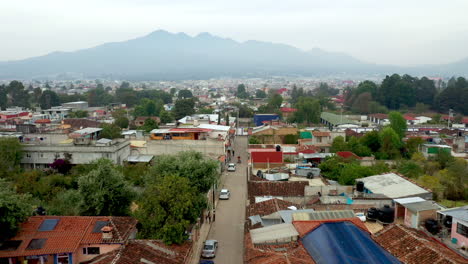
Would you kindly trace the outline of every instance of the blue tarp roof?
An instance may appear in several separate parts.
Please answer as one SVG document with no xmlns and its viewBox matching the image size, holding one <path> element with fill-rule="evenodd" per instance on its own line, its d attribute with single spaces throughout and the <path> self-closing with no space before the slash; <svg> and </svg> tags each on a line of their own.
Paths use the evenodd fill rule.
<svg viewBox="0 0 468 264">
<path fill-rule="evenodd" d="M 303 245 L 317 264 L 364 264 L 392 264 L 401 263 L 399 260 L 386 251 L 372 240 L 369 234 L 353 224 L 349 222 L 335 222 L 331 223 L 324 223 L 302 238 Z"/>
</svg>

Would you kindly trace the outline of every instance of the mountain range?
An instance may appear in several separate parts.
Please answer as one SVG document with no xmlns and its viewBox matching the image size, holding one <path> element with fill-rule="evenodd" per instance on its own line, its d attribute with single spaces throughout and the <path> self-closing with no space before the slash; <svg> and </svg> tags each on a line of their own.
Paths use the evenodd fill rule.
<svg viewBox="0 0 468 264">
<path fill-rule="evenodd" d="M 330 52 L 315 48 L 309 51 L 304 51 L 289 45 L 257 41 L 239 42 L 205 33 L 192 37 L 184 33 L 170 33 L 163 30 L 159 30 L 142 37 L 126 41 L 108 43 L 91 48 L 70 52 L 55 52 L 42 56 L 14 61 L 0 62 L 0 79 L 27 78 L 55 78 L 59 76 L 81 76 L 91 78 L 105 77 L 118 79 L 139 80 L 202 79 L 217 77 L 260 77 L 277 75 L 304 76 L 342 75 L 368 75 L 401 73 L 452 76 L 453 75 L 468 75 L 468 58 L 451 64 L 414 67 L 401 67 L 389 65 L 380 65 L 363 62 L 347 54 Z"/>
</svg>

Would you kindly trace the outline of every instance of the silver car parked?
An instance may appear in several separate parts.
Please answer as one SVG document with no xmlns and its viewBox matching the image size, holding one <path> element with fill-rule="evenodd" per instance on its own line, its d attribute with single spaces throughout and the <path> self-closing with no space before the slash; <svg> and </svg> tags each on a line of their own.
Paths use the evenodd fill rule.
<svg viewBox="0 0 468 264">
<path fill-rule="evenodd" d="M 218 243 L 217 240 L 206 240 L 202 251 L 202 257 L 205 258 L 214 258 L 216 254 L 216 251 L 218 247 Z"/>
</svg>

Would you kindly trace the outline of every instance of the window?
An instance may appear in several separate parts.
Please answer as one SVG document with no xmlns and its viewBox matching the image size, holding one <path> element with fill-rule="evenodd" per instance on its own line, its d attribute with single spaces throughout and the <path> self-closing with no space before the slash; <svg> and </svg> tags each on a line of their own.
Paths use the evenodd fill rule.
<svg viewBox="0 0 468 264">
<path fill-rule="evenodd" d="M 456 232 L 461 235 L 465 237 L 468 237 L 468 227 L 460 223 L 457 223 L 457 228 Z"/>
<path fill-rule="evenodd" d="M 27 153 L 26 156 L 27 158 L 31 158 L 31 154 Z"/>
<path fill-rule="evenodd" d="M 99 255 L 100 253 L 100 248 L 98 247 L 86 247 L 88 248 L 83 248 L 83 254 L 86 255 Z"/>
</svg>

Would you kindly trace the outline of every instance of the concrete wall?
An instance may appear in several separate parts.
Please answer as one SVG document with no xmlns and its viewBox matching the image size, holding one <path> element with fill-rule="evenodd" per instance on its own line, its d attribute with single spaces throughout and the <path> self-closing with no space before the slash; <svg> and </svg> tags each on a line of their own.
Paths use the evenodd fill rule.
<svg viewBox="0 0 468 264">
<path fill-rule="evenodd" d="M 319 192 L 323 195 L 329 195 L 331 191 L 336 193 L 337 194 L 345 193 L 349 194 L 353 192 L 353 187 L 351 186 L 343 186 L 327 185 L 325 186 L 306 186 L 305 189 L 305 195 L 307 196 L 318 195 L 318 191 Z"/>
<path fill-rule="evenodd" d="M 211 140 L 164 140 L 158 141 L 150 140 L 152 141 L 147 141 L 146 148 L 140 148 L 139 150 L 140 154 L 146 154 L 158 156 L 159 155 L 169 154 L 171 155 L 176 154 L 181 151 L 195 150 L 203 154 L 208 157 L 216 158 L 220 156 L 225 154 L 225 141 Z"/>
<path fill-rule="evenodd" d="M 23 145 L 24 154 L 21 162 L 23 166 L 27 168 L 46 167 L 58 158 L 65 158 L 65 153 L 68 153 L 72 155 L 71 162 L 73 164 L 86 164 L 101 158 L 106 158 L 111 160 L 117 164 L 121 164 L 130 154 L 130 142 L 123 140 L 113 145 L 107 146 L 83 145 L 64 144 L 44 145 Z"/>
</svg>

